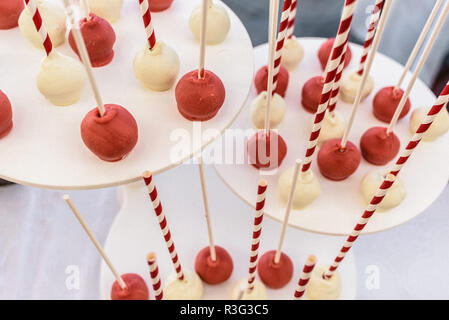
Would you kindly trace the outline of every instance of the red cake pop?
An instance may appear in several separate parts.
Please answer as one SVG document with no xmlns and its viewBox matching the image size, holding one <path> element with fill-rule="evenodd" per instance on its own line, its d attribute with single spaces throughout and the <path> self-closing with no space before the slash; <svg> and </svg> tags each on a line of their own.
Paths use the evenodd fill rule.
<svg viewBox="0 0 449 320">
<path fill-rule="evenodd" d="M 20 15 L 24 8 L 24 0 L 2 0 L 0 3 L 0 29 L 10 29 L 18 26 L 18 20 Z"/>
<path fill-rule="evenodd" d="M 1 138 L 7 135 L 11 130 L 13 126 L 12 115 L 12 109 L 11 104 L 8 98 L 4 92 L 0 90 L 0 138 Z"/>
<path fill-rule="evenodd" d="M 313 113 L 317 111 L 319 104 L 324 83 L 324 78 L 321 76 L 315 76 L 306 81 L 302 89 L 301 98 L 302 96 L 301 104 L 308 112 Z"/>
<path fill-rule="evenodd" d="M 356 171 L 360 163 L 361 157 L 360 153 L 356 145 L 349 141 L 347 141 L 346 146 L 342 149 L 341 143 L 341 139 L 332 139 L 324 142 L 319 151 L 317 158 L 317 162 L 322 175 L 331 180 L 337 181 L 346 179 Z"/>
<path fill-rule="evenodd" d="M 121 276 L 127 287 L 126 289 L 122 289 L 116 279 L 113 284 L 111 290 L 111 300 L 149 300 L 149 293 L 148 288 L 143 278 L 137 274 L 132 273 L 128 273 Z"/>
<path fill-rule="evenodd" d="M 86 115 L 81 124 L 81 136 L 86 146 L 96 155 L 103 160 L 112 162 L 121 160 L 133 149 L 137 142 L 138 138 L 138 129 L 137 124 L 133 116 L 126 109 L 119 105 L 113 104 L 105 104 L 105 113 L 101 117 L 97 108 L 93 109 Z"/>
<path fill-rule="evenodd" d="M 284 66 L 280 66 L 277 83 L 276 89 L 273 91 L 283 97 L 285 96 L 289 81 L 289 75 L 288 71 Z M 268 66 L 262 66 L 257 72 L 254 81 L 255 87 L 258 94 L 259 94 L 263 91 L 267 91 L 268 75 Z"/>
<path fill-rule="evenodd" d="M 223 282 L 227 280 L 231 276 L 233 269 L 233 262 L 231 257 L 227 251 L 223 248 L 219 246 L 215 246 L 216 258 L 214 262 L 211 257 L 210 247 L 206 247 L 201 250 L 196 257 L 195 262 L 195 271 L 203 281 L 209 284 L 218 284 Z"/>
<path fill-rule="evenodd" d="M 226 95 L 224 86 L 219 77 L 209 70 L 204 70 L 204 78 L 198 78 L 198 69 L 185 74 L 179 81 L 176 87 L 175 94 L 179 112 L 187 119 L 193 121 L 207 121 L 215 116 L 223 105 Z"/>
<path fill-rule="evenodd" d="M 274 131 L 270 130 L 268 136 L 264 130 L 260 130 L 249 139 L 247 145 L 247 151 L 250 164 L 259 169 L 273 169 L 279 167 L 286 155 L 287 151 L 287 146 L 283 138 Z M 273 148 L 275 150 L 270 150 Z"/>
<path fill-rule="evenodd" d="M 116 40 L 116 36 L 114 30 L 108 21 L 90 12 L 89 18 L 86 17 L 80 20 L 79 24 L 90 60 L 93 67 L 100 67 L 106 65 L 111 62 L 114 56 L 113 46 Z M 70 31 L 68 39 L 71 47 L 75 53 L 79 56 L 78 50 L 72 31 Z"/>
<path fill-rule="evenodd" d="M 291 280 L 293 273 L 293 264 L 290 258 L 286 254 L 282 253 L 280 259 L 278 263 L 274 263 L 274 259 L 276 254 L 276 250 L 272 250 L 267 252 L 260 257 L 257 267 L 258 273 L 263 283 L 269 287 L 274 289 L 278 289 L 283 287 Z"/>
<path fill-rule="evenodd" d="M 318 56 L 322 69 L 325 70 L 328 60 L 332 50 L 335 39 L 336 38 L 330 38 L 324 42 L 320 47 L 318 52 Z M 346 68 L 349 64 L 351 60 L 352 56 L 352 53 L 350 48 L 348 44 L 347 50 L 345 54 L 345 62 L 344 67 Z"/>
<path fill-rule="evenodd" d="M 150 11 L 154 12 L 158 12 L 163 11 L 169 8 L 171 5 L 173 1 L 174 0 L 152 0 L 147 2 L 149 2 L 149 5 Z"/>
<path fill-rule="evenodd" d="M 381 127 L 372 127 L 365 132 L 361 138 L 360 143 L 360 147 L 362 155 L 367 161 L 373 164 L 378 165 L 384 165 L 393 160 L 398 153 L 400 148 L 400 141 L 398 137 L 392 132 L 389 134 L 387 134 L 387 128 Z"/>
<path fill-rule="evenodd" d="M 405 91 L 399 88 L 396 91 L 394 86 L 389 86 L 381 89 L 375 96 L 373 102 L 373 112 L 376 118 L 384 122 L 388 123 L 390 122 L 401 99 Z M 407 99 L 406 103 L 403 108 L 400 114 L 399 119 L 403 118 L 409 111 L 411 107 L 410 99 Z"/>
</svg>

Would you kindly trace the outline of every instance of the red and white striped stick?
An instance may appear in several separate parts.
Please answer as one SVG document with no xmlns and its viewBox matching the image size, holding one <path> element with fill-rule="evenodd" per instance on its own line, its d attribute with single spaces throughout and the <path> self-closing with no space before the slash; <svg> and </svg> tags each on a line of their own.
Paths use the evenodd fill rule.
<svg viewBox="0 0 449 320">
<path fill-rule="evenodd" d="M 325 275 L 326 278 L 331 278 L 346 254 L 351 248 L 361 232 L 364 228 L 382 200 L 388 190 L 392 185 L 396 177 L 415 149 L 421 140 L 423 135 L 429 128 L 442 108 L 449 102 L 449 81 L 438 98 L 434 106 L 429 111 L 425 119 L 421 123 L 417 130 L 399 157 L 390 173 L 386 177 L 360 219 L 353 231 L 349 236 L 334 261 Z"/>
<path fill-rule="evenodd" d="M 154 50 L 153 49 L 156 44 L 156 38 L 154 30 L 152 23 L 152 19 L 149 7 L 149 4 L 148 0 L 139 0 L 140 8 L 146 33 L 149 46 L 150 50 Z"/>
<path fill-rule="evenodd" d="M 297 10 L 297 0 L 292 0 L 291 6 L 290 9 L 290 13 L 288 25 L 288 38 L 292 38 L 294 33 L 295 23 L 296 16 Z"/>
<path fill-rule="evenodd" d="M 46 52 L 47 56 L 51 53 L 53 49 L 53 45 L 49 36 L 45 28 L 35 0 L 25 0 L 26 8 L 30 14 L 37 31 L 38 32 L 43 44 L 43 46 Z"/>
<path fill-rule="evenodd" d="M 330 60 L 326 67 L 326 72 L 324 84 L 320 99 L 320 103 L 317 110 L 308 143 L 304 161 L 302 167 L 302 172 L 307 172 L 310 168 L 312 160 L 318 141 L 319 136 L 321 129 L 321 124 L 324 118 L 329 102 L 334 81 L 341 58 L 348 39 L 353 16 L 357 0 L 346 0 L 343 10 L 337 35 L 334 42 Z"/>
<path fill-rule="evenodd" d="M 162 300 L 163 298 L 163 292 L 160 275 L 159 274 L 159 270 L 155 253 L 149 253 L 147 256 L 147 261 L 149 269 L 149 271 L 156 300 Z"/>
<path fill-rule="evenodd" d="M 180 280 L 184 280 L 184 275 L 175 247 L 168 224 L 165 216 L 163 210 L 152 175 L 149 171 L 145 171 L 142 176 L 149 193 L 149 195 L 161 229 L 169 252 L 172 260 L 173 265 L 177 274 L 177 278 Z"/>
<path fill-rule="evenodd" d="M 283 8 L 281 18 L 277 39 L 276 51 L 275 56 L 274 66 L 273 79 L 273 94 L 276 89 L 279 73 L 280 72 L 281 62 L 284 45 L 285 40 L 287 35 L 289 19 L 291 4 L 291 0 L 284 0 Z"/>
<path fill-rule="evenodd" d="M 315 266 L 316 262 L 316 258 L 314 255 L 310 255 L 307 260 L 304 266 L 294 294 L 294 299 L 299 299 L 304 295 L 313 270 Z"/>
<path fill-rule="evenodd" d="M 329 104 L 328 109 L 329 112 L 333 112 L 335 109 L 338 98 L 340 86 L 340 82 L 345 64 L 345 58 L 348 47 L 348 41 L 347 41 L 343 50 L 343 54 L 340 61 L 334 81 L 334 82 L 331 95 Z"/>
<path fill-rule="evenodd" d="M 251 249 L 248 281 L 247 288 L 247 292 L 251 292 L 254 288 L 254 284 L 256 273 L 260 240 L 264 211 L 263 211 L 265 203 L 265 197 L 267 186 L 267 182 L 264 180 L 260 180 L 258 187 L 256 205 L 256 212 L 254 222 L 254 228 L 253 232 Z"/>
</svg>

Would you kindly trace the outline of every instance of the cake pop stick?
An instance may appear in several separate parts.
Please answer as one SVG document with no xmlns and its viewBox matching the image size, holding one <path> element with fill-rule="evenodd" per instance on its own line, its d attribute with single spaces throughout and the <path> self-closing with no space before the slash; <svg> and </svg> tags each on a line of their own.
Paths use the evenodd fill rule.
<svg viewBox="0 0 449 320">
<path fill-rule="evenodd" d="M 140 8 L 145 28 L 147 36 L 147 38 L 150 50 L 154 50 L 153 49 L 156 44 L 156 38 L 154 30 L 152 23 L 152 19 L 149 7 L 149 3 L 148 0 L 139 0 Z"/>
<path fill-rule="evenodd" d="M 209 5 L 208 0 L 203 0 L 202 5 L 202 17 L 200 27 L 200 57 L 199 61 L 198 78 L 203 79 L 204 77 L 205 64 L 206 42 L 207 23 L 208 7 Z"/>
<path fill-rule="evenodd" d="M 147 262 L 149 269 L 149 271 L 156 300 L 162 300 L 163 298 L 163 292 L 160 275 L 159 274 L 159 270 L 155 253 L 152 252 L 147 255 Z"/>
<path fill-rule="evenodd" d="M 295 24 L 296 15 L 297 11 L 297 0 L 292 0 L 291 6 L 290 8 L 290 12 L 288 24 L 288 38 L 292 38 L 294 34 Z"/>
<path fill-rule="evenodd" d="M 348 41 L 347 41 L 344 47 L 342 56 L 341 57 L 334 81 L 330 98 L 329 102 L 328 111 L 330 113 L 334 113 L 338 99 L 339 92 L 340 88 L 340 83 L 344 67 L 345 67 L 345 56 L 348 49 Z"/>
<path fill-rule="evenodd" d="M 51 40 L 46 30 L 44 25 L 35 0 L 25 0 L 26 8 L 29 12 L 32 18 L 33 22 L 40 37 L 44 48 L 46 52 L 47 56 L 49 56 L 53 49 L 53 45 Z"/>
<path fill-rule="evenodd" d="M 309 282 L 311 275 L 316 263 L 316 258 L 314 255 L 310 255 L 307 260 L 304 266 L 294 294 L 294 299 L 300 299 L 304 294 L 306 290 L 308 282 Z"/>
<path fill-rule="evenodd" d="M 276 90 L 278 79 L 279 74 L 281 66 L 282 55 L 285 41 L 287 33 L 290 12 L 291 6 L 291 0 L 284 0 L 283 8 L 281 18 L 277 39 L 277 43 L 276 48 L 274 64 L 273 79 L 273 93 L 275 89 Z"/>
<path fill-rule="evenodd" d="M 85 17 L 88 19 L 90 19 L 90 9 L 89 5 L 88 0 L 81 0 L 81 6 L 84 12 Z"/>
</svg>

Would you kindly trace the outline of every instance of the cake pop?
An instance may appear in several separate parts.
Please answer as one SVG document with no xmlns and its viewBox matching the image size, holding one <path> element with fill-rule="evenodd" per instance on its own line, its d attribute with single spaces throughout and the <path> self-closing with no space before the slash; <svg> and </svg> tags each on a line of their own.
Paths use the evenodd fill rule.
<svg viewBox="0 0 449 320">
<path fill-rule="evenodd" d="M 327 109 L 325 116 L 321 125 L 321 129 L 320 134 L 318 138 L 318 145 L 320 145 L 324 142 L 331 139 L 341 138 L 343 136 L 346 124 L 344 118 L 340 113 L 336 111 L 330 112 Z"/>
<path fill-rule="evenodd" d="M 288 284 L 292 277 L 293 273 L 293 263 L 287 254 L 281 253 L 280 259 L 278 263 L 275 263 L 274 261 L 276 250 L 272 250 L 267 252 L 260 257 L 259 262 L 257 266 L 258 273 L 260 277 L 264 284 L 270 288 L 277 289 L 281 288 Z"/>
<path fill-rule="evenodd" d="M 310 204 L 320 195 L 321 191 L 320 185 L 318 180 L 311 169 L 306 172 L 300 172 L 297 182 L 292 205 L 293 209 L 300 209 Z M 292 178 L 294 171 L 294 167 L 290 167 L 281 174 L 278 181 L 278 193 L 281 200 L 285 203 L 288 201 L 288 197 L 292 186 Z"/>
<path fill-rule="evenodd" d="M 206 43 L 210 45 L 215 45 L 220 43 L 224 41 L 230 29 L 230 20 L 227 12 L 225 8 L 221 6 L 216 5 L 210 0 L 208 4 L 207 22 Z M 197 40 L 200 40 L 200 30 L 202 15 L 202 5 L 197 5 L 194 9 L 191 14 L 189 20 L 189 26 L 191 31 Z"/>
<path fill-rule="evenodd" d="M 372 127 L 365 132 L 362 136 L 360 142 L 361 153 L 366 160 L 371 163 L 377 165 L 384 165 L 393 160 L 398 153 L 400 148 L 400 140 L 392 131 L 389 135 L 387 132 L 387 128 L 381 127 Z"/>
<path fill-rule="evenodd" d="M 204 70 L 204 77 L 199 79 L 198 70 L 194 70 L 185 74 L 179 81 L 176 87 L 175 93 L 178 109 L 182 116 L 191 121 L 207 121 L 215 116 L 223 105 L 225 98 L 225 89 L 222 82 L 218 76 L 211 71 L 207 70 Z"/>
<path fill-rule="evenodd" d="M 267 104 L 267 92 L 263 91 L 252 101 L 250 109 L 251 117 L 252 122 L 257 129 L 263 129 L 265 125 L 265 121 Z M 270 128 L 276 128 L 282 121 L 284 117 L 287 106 L 284 99 L 279 95 L 275 93 L 272 98 L 271 102 L 270 117 Z"/>
<path fill-rule="evenodd" d="M 42 18 L 43 24 L 48 33 L 54 47 L 57 47 L 65 42 L 65 38 L 67 26 L 65 11 L 60 6 L 49 1 L 38 0 L 36 3 Z M 43 48 L 42 42 L 38 32 L 37 31 L 28 9 L 26 7 L 21 14 L 18 21 L 20 30 L 24 37 L 30 41 L 36 48 Z"/>
<path fill-rule="evenodd" d="M 388 123 L 390 122 L 401 99 L 404 93 L 404 92 L 401 88 L 396 89 L 392 86 L 388 86 L 381 89 L 375 96 L 373 102 L 373 113 L 375 117 L 381 121 Z M 403 118 L 409 111 L 411 106 L 410 100 L 408 99 L 402 110 L 399 116 L 399 119 Z"/>
<path fill-rule="evenodd" d="M 321 96 L 322 91 L 324 86 L 324 78 L 321 76 L 315 76 L 306 81 L 302 88 L 301 97 L 302 98 L 301 103 L 306 110 L 311 113 L 315 113 L 318 108 Z"/>
<path fill-rule="evenodd" d="M 350 71 L 343 76 L 341 88 L 340 92 L 342 100 L 347 103 L 354 103 L 358 89 L 362 80 L 362 76 L 357 73 L 357 71 Z M 374 87 L 374 82 L 373 77 L 369 75 L 363 88 L 361 99 L 363 101 L 372 91 Z"/>
<path fill-rule="evenodd" d="M 21 13 L 24 8 L 24 0 L 11 0 L 5 1 L 0 1 L 0 29 L 10 29 L 18 26 L 18 20 Z"/>
<path fill-rule="evenodd" d="M 107 20 L 108 22 L 113 23 L 117 21 L 120 17 L 120 12 L 123 4 L 123 0 L 88 0 L 89 7 L 92 12 L 101 17 Z"/>
<path fill-rule="evenodd" d="M 173 1 L 174 0 L 153 0 L 149 1 L 149 7 L 152 12 L 160 12 L 165 10 L 169 8 L 171 5 Z"/>
<path fill-rule="evenodd" d="M 115 104 L 104 104 L 105 112 L 102 117 L 96 107 L 86 114 L 81 124 L 81 136 L 86 146 L 96 155 L 102 160 L 112 162 L 118 161 L 123 159 L 129 154 L 136 144 L 138 139 L 138 129 L 137 124 L 132 114 L 123 107 Z"/>
<path fill-rule="evenodd" d="M 93 67 L 100 67 L 109 64 L 112 60 L 114 56 L 114 52 L 113 48 L 116 38 L 114 30 L 106 20 L 90 12 L 89 16 L 80 20 L 79 25 L 89 56 L 91 63 Z M 72 31 L 70 31 L 68 39 L 71 47 L 75 53 L 79 56 L 79 52 L 74 39 Z"/>
<path fill-rule="evenodd" d="M 140 275 L 132 273 L 128 273 L 121 276 L 127 287 L 123 290 L 117 280 L 113 283 L 111 290 L 111 300 L 149 300 L 149 291 L 147 286 L 144 280 Z"/>
<path fill-rule="evenodd" d="M 280 166 L 286 155 L 287 151 L 287 146 L 283 138 L 279 134 L 274 131 L 270 130 L 268 134 L 264 130 L 260 130 L 249 139 L 247 145 L 247 151 L 249 163 L 258 169 L 274 169 Z"/>
<path fill-rule="evenodd" d="M 57 106 L 65 106 L 73 104 L 79 100 L 86 79 L 86 75 L 80 62 L 70 57 L 60 54 L 55 49 L 42 61 L 37 77 L 37 85 L 40 92 L 53 104 Z"/>
<path fill-rule="evenodd" d="M 434 121 L 427 131 L 424 133 L 423 138 L 424 141 L 434 141 L 439 137 L 445 134 L 449 129 L 449 114 L 446 108 L 441 108 L 443 109 L 439 112 Z M 411 135 L 415 133 L 421 124 L 423 120 L 427 115 L 429 108 L 421 107 L 414 110 L 411 115 L 410 120 L 410 125 L 409 127 Z"/>
<path fill-rule="evenodd" d="M 11 104 L 8 98 L 5 93 L 1 90 L 0 91 L 0 138 L 1 138 L 7 135 L 11 130 L 13 126 L 12 115 L 12 109 Z"/>
<path fill-rule="evenodd" d="M 227 251 L 223 248 L 219 246 L 215 246 L 216 257 L 216 261 L 211 260 L 210 248 L 206 247 L 201 250 L 196 257 L 195 262 L 195 271 L 203 281 L 209 284 L 218 284 L 223 282 L 227 280 L 231 276 L 233 269 L 233 262 L 231 257 Z"/>
<path fill-rule="evenodd" d="M 281 65 L 291 72 L 295 70 L 303 58 L 304 54 L 304 50 L 298 41 L 296 37 L 293 37 L 286 39 L 284 45 L 282 56 Z"/>
<path fill-rule="evenodd" d="M 289 81 L 289 74 L 286 68 L 280 65 L 280 68 L 277 80 L 277 86 L 273 93 L 276 93 L 285 98 L 285 96 Z M 259 94 L 264 91 L 267 91 L 268 75 L 268 66 L 262 66 L 257 72 L 254 80 L 254 84 L 257 92 Z"/>
<path fill-rule="evenodd" d="M 168 278 L 164 287 L 164 293 L 167 300 L 200 300 L 203 295 L 203 285 L 201 280 L 196 273 L 187 271 L 188 272 L 184 272 L 184 280 L 178 280 L 176 273 L 170 274 Z"/>
<path fill-rule="evenodd" d="M 341 279 L 339 273 L 336 271 L 330 279 L 325 279 L 323 276 L 329 266 L 318 265 L 320 266 L 316 266 L 312 273 L 306 292 L 307 298 L 311 300 L 335 300 L 340 298 L 341 292 Z"/>
<path fill-rule="evenodd" d="M 153 49 L 151 50 L 148 43 L 138 52 L 134 59 L 134 75 L 141 81 L 143 85 L 151 90 L 158 91 L 166 91 L 173 87 L 179 73 L 180 67 L 180 61 L 176 52 L 169 46 L 162 42 L 157 42 Z M 191 79 L 192 83 L 196 82 Z M 195 84 L 190 84 L 191 86 Z"/>
<path fill-rule="evenodd" d="M 383 210 L 388 210 L 393 208 L 397 206 L 405 199 L 406 195 L 406 189 L 400 177 L 396 177 L 396 178 L 393 184 L 387 192 L 385 196 L 378 206 L 378 209 Z M 384 180 L 385 176 L 383 171 L 374 171 L 366 174 L 363 178 L 361 184 L 361 190 L 364 198 L 367 203 L 371 201 L 373 197 Z"/>
<path fill-rule="evenodd" d="M 329 38 L 321 45 L 318 52 L 318 56 L 322 69 L 325 70 L 328 60 L 332 50 L 335 39 L 336 38 Z M 345 55 L 344 62 L 345 60 L 344 67 L 347 67 L 350 62 L 352 57 L 352 53 L 350 48 L 348 44 L 348 46 Z"/>
<path fill-rule="evenodd" d="M 359 150 L 352 142 L 348 141 L 343 149 L 341 145 L 341 139 L 332 139 L 324 142 L 319 151 L 317 158 L 317 163 L 322 174 L 322 175 L 331 180 L 337 181 L 346 179 L 356 171 L 360 163 L 361 156 Z"/>
<path fill-rule="evenodd" d="M 236 284 L 233 288 L 231 294 L 231 300 L 238 300 L 239 298 L 242 300 L 267 300 L 268 298 L 267 292 L 265 287 L 263 283 L 258 280 L 254 280 L 253 285 L 254 283 L 254 288 L 250 291 L 246 290 L 247 284 L 247 279 L 243 279 L 236 283 Z"/>
</svg>

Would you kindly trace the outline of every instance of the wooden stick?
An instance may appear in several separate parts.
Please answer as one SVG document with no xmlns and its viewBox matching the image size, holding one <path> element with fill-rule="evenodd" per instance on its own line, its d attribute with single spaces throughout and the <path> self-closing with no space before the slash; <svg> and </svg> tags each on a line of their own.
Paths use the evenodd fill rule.
<svg viewBox="0 0 449 320">
<path fill-rule="evenodd" d="M 396 85 L 394 91 L 400 88 L 402 83 L 406 76 L 422 45 L 438 12 L 438 11 L 442 4 L 442 0 L 438 0 L 435 4 L 434 8 L 429 16 L 425 25 L 412 51 L 405 66 L 402 74 L 397 84 Z"/>
<path fill-rule="evenodd" d="M 90 8 L 88 2 L 88 0 L 81 0 L 81 6 L 84 12 L 86 18 L 89 19 L 90 19 Z"/>
<path fill-rule="evenodd" d="M 207 21 L 208 9 L 209 5 L 208 0 L 203 0 L 202 7 L 202 18 L 200 28 L 200 57 L 199 62 L 198 77 L 199 79 L 203 79 L 205 75 L 205 61 L 207 33 Z"/>
<path fill-rule="evenodd" d="M 74 12 L 68 0 L 63 0 L 70 23 L 77 47 L 80 54 L 81 59 L 85 67 L 94 95 L 100 115 L 102 117 L 105 113 L 105 109 L 98 87 L 93 74 L 91 62 L 80 30 L 79 28 L 79 24 L 75 22 L 75 17 Z"/>
<path fill-rule="evenodd" d="M 287 227 L 292 206 L 293 202 L 294 195 L 299 174 L 299 170 L 301 166 L 301 160 L 297 159 L 296 162 L 293 175 L 292 184 L 288 200 L 283 222 L 282 229 L 278 246 L 274 259 L 274 263 L 277 264 L 280 260 L 282 247 L 286 232 Z"/>
<path fill-rule="evenodd" d="M 357 93 L 351 112 L 349 120 L 344 132 L 341 142 L 341 149 L 345 149 L 348 139 L 349 133 L 351 129 L 363 94 L 363 90 L 367 80 L 377 51 L 379 46 L 382 35 L 388 16 L 390 8 L 391 8 L 392 0 L 386 0 L 383 9 L 379 23 L 368 58 Z"/>
<path fill-rule="evenodd" d="M 127 286 L 124 281 L 116 270 L 112 264 L 110 260 L 97 240 L 84 219 L 81 214 L 72 201 L 69 195 L 65 194 L 63 197 L 64 200 L 70 208 L 73 213 L 87 234 L 94 245 L 113 274 L 122 289 L 122 290 L 126 290 Z"/>
<path fill-rule="evenodd" d="M 432 32 L 432 33 L 419 60 L 418 64 L 415 69 L 411 79 L 398 105 L 387 129 L 387 135 L 391 133 L 398 120 L 401 113 L 406 103 L 408 97 L 424 65 L 431 50 L 448 14 L 449 10 L 449 1 L 447 1 L 442 13 L 439 17 L 436 25 Z"/>
<path fill-rule="evenodd" d="M 211 258 L 214 263 L 216 260 L 216 252 L 213 237 L 211 222 L 210 216 L 210 212 L 208 202 L 204 172 L 203 160 L 201 154 L 198 158 L 198 165 L 201 184 L 205 214 L 207 224 L 209 241 Z"/>
</svg>

